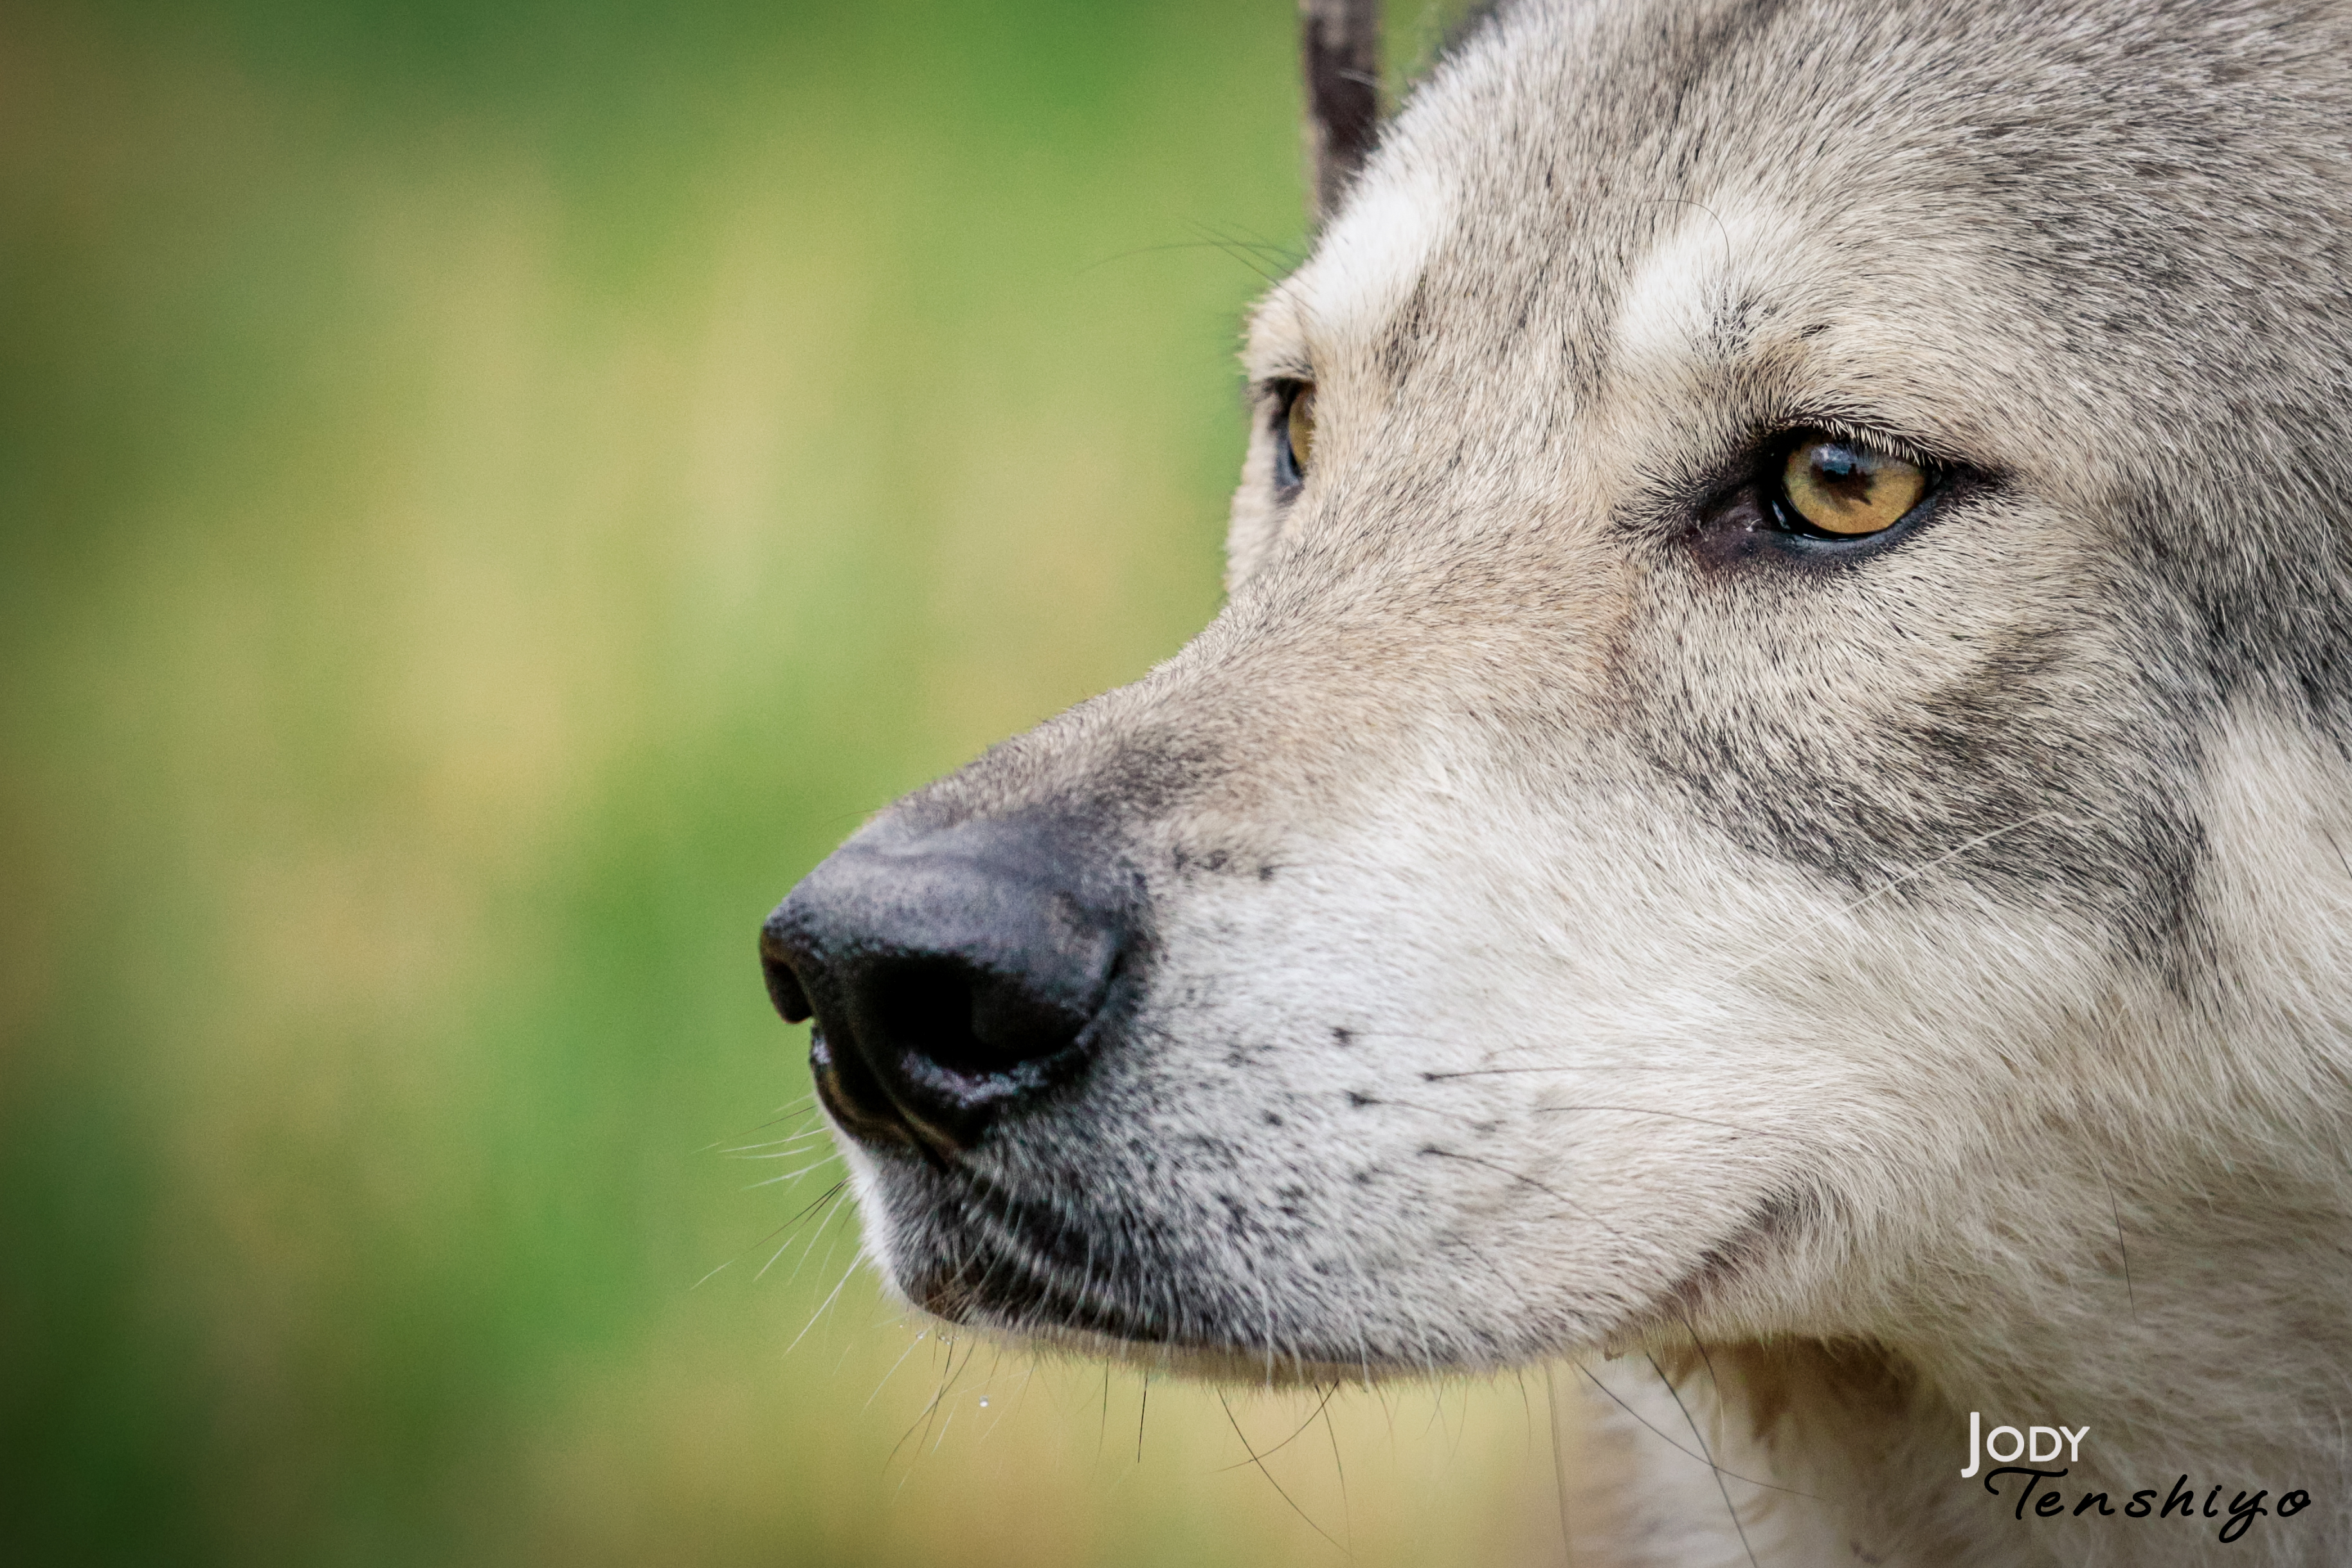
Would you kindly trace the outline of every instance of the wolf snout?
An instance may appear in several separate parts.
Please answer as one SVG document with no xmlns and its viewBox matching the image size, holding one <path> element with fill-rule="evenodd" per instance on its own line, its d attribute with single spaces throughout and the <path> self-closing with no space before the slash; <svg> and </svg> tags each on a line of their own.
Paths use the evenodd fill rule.
<svg viewBox="0 0 2352 1568">
<path fill-rule="evenodd" d="M 868 831 L 822 863 L 777 908 L 762 928 L 761 952 L 772 999 L 789 1022 L 814 1016 L 810 1059 L 820 1097 L 842 1129 L 871 1147 L 912 1149 L 943 1159 L 972 1145 L 990 1124 L 1074 1079 L 1085 1067 L 1100 1032 L 1094 1028 L 1131 946 L 1133 902 L 1099 873 L 1073 831 L 1051 821 L 970 821 L 944 829 Z"/>
</svg>

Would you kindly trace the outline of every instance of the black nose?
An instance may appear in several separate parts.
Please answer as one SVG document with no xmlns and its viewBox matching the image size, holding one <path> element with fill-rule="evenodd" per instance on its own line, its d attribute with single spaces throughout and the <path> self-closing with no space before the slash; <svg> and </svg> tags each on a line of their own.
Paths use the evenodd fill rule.
<svg viewBox="0 0 2352 1568">
<path fill-rule="evenodd" d="M 941 1157 L 970 1145 L 991 1121 L 1075 1076 L 1087 1063 L 1097 1019 L 1129 946 L 1130 907 L 1109 868 L 1086 853 L 1076 835 L 1049 822 L 972 821 L 937 831 L 871 830 L 825 860 L 777 908 L 763 926 L 761 952 L 772 999 L 790 1022 L 815 1016 L 810 1059 L 821 1097 L 842 1127 L 866 1144 L 910 1144 Z"/>
</svg>

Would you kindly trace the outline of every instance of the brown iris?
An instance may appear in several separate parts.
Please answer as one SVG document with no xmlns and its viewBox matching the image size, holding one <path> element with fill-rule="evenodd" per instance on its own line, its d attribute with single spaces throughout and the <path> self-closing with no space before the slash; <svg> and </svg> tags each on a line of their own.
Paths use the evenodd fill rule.
<svg viewBox="0 0 2352 1568">
<path fill-rule="evenodd" d="M 1832 437 L 1822 436 L 1803 439 L 1789 454 L 1782 475 L 1782 487 L 1790 509 L 1800 522 L 1821 534 L 1842 538 L 1863 537 L 1885 531 L 1908 513 L 1927 491 L 1928 476 L 1916 464 Z"/>
<path fill-rule="evenodd" d="M 1303 478 L 1311 462 L 1315 434 L 1315 413 L 1316 388 L 1313 382 L 1307 382 L 1298 386 L 1293 394 L 1286 416 L 1286 432 L 1293 469 Z"/>
</svg>

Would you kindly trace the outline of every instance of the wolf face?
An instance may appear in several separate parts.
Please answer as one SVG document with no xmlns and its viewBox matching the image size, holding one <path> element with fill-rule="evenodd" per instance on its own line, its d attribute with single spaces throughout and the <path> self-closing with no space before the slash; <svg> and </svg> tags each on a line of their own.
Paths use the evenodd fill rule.
<svg viewBox="0 0 2352 1568">
<path fill-rule="evenodd" d="M 1256 307 L 1244 355 L 1257 414 L 1232 525 L 1227 607 L 1179 656 L 892 806 L 795 889 L 763 935 L 772 988 L 787 1017 L 815 1015 L 818 1086 L 844 1134 L 875 1261 L 909 1300 L 960 1322 L 1298 1376 L 1480 1367 L 1641 1343 L 1856 1343 L 1889 1359 L 1916 1405 L 2028 1388 L 2149 1442 L 2263 1443 L 2247 1398 L 2184 1374 L 2178 1401 L 2147 1397 L 2146 1357 L 2229 1336 L 2265 1346 L 2263 1432 L 2331 1430 L 2346 1408 L 2352 838 L 2352 25 L 2340 6 L 1992 4 L 1524 4 L 1483 21 L 1391 124 L 1304 266 Z"/>
</svg>

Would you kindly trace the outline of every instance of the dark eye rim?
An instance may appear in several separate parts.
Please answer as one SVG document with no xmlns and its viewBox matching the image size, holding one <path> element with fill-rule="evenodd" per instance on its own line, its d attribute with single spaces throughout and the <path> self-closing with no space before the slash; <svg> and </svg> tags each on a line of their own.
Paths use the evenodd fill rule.
<svg viewBox="0 0 2352 1568">
<path fill-rule="evenodd" d="M 1637 504 L 1619 515 L 1622 525 L 1678 541 L 1693 563 L 1710 572 L 1755 570 L 1770 563 L 1804 571 L 1843 570 L 1906 547 L 1952 507 L 2007 488 L 2008 479 L 1999 469 L 1937 455 L 1932 442 L 1838 417 L 1801 414 L 1767 427 L 1725 457 L 1710 477 L 1693 473 L 1681 486 L 1667 480 L 1648 505 Z M 1905 459 L 1921 467 L 1927 482 L 1918 500 L 1899 518 L 1875 534 L 1831 535 L 1806 525 L 1782 494 L 1782 476 L 1789 454 L 1807 440 L 1833 439 Z"/>
<path fill-rule="evenodd" d="M 1790 429 L 1763 444 L 1752 484 L 1774 531 L 1813 549 L 1843 552 L 1875 546 L 1910 529 L 1916 520 L 1927 513 L 1953 476 L 1954 470 L 1920 454 L 1903 451 L 1882 440 L 1874 440 L 1856 433 L 1811 425 Z M 1787 495 L 1785 476 L 1788 460 L 1801 446 L 1824 439 L 1914 465 L 1922 472 L 1924 486 L 1916 501 L 1886 527 L 1866 534 L 1840 534 L 1818 528 L 1804 517 Z"/>
<path fill-rule="evenodd" d="M 1310 379 L 1286 378 L 1272 382 L 1272 434 L 1275 444 L 1274 478 L 1277 497 L 1286 500 L 1296 495 L 1305 483 L 1306 474 L 1297 462 L 1289 435 L 1290 415 L 1299 397 L 1315 384 Z"/>
</svg>

